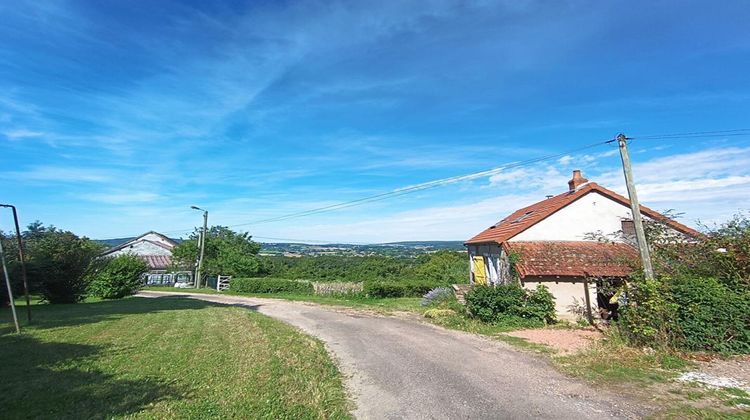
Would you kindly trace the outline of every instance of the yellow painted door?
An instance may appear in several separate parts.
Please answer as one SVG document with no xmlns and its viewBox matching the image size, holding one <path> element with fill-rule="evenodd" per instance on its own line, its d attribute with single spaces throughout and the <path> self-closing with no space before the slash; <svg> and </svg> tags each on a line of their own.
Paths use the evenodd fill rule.
<svg viewBox="0 0 750 420">
<path fill-rule="evenodd" d="M 473 256 L 474 279 L 474 283 L 480 285 L 487 285 L 487 277 L 486 270 L 485 261 L 483 256 Z"/>
</svg>

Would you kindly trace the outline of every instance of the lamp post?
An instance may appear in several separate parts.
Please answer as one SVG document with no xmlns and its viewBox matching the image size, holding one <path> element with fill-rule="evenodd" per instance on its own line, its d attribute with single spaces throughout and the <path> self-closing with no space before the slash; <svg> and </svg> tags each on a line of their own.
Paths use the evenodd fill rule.
<svg viewBox="0 0 750 420">
<path fill-rule="evenodd" d="M 196 271 L 196 276 L 195 287 L 200 288 L 201 277 L 202 273 L 204 256 L 205 246 L 205 240 L 207 233 L 207 229 L 208 211 L 200 208 L 196 206 L 191 206 L 191 209 L 203 211 L 203 226 L 200 237 L 200 254 L 198 263 L 198 267 Z"/>
<path fill-rule="evenodd" d="M 13 214 L 18 246 L 19 260 L 21 265 L 22 283 L 23 283 L 27 312 L 27 320 L 31 323 L 31 311 L 26 268 L 25 264 L 24 249 L 21 235 L 16 207 L 14 205 L 4 204 L 0 204 L 0 207 L 11 208 Z"/>
</svg>

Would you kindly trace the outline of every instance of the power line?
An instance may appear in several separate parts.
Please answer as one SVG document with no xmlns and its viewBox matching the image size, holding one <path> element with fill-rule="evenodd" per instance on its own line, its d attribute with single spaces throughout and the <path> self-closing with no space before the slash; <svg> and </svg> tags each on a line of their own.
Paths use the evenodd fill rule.
<svg viewBox="0 0 750 420">
<path fill-rule="evenodd" d="M 239 224 L 227 225 L 227 227 L 239 227 L 269 223 L 324 213 L 384 200 L 459 182 L 490 176 L 508 170 L 562 157 L 570 154 L 617 142 L 616 138 L 597 142 L 562 152 L 522 161 L 513 162 L 493 168 L 487 170 L 430 181 L 366 197 L 325 206 Z M 629 137 L 628 140 L 646 140 L 727 136 L 745 136 L 750 135 L 750 128 L 737 129 L 661 134 L 648 135 Z M 167 231 L 162 233 L 178 233 L 194 231 L 194 227 L 186 229 Z M 284 238 L 264 238 L 255 236 L 259 238 L 264 239 L 289 240 Z M 305 241 L 309 242 L 325 242 L 323 241 Z"/>
<path fill-rule="evenodd" d="M 473 173 L 440 179 L 427 182 L 367 197 L 308 210 L 245 223 L 230 225 L 227 227 L 238 227 L 268 223 L 323 213 L 383 200 L 433 188 L 454 183 L 493 175 L 503 171 L 565 156 L 569 154 L 612 143 L 608 140 L 590 144 L 563 152 L 518 162 L 514 162 L 491 169 Z"/>
<path fill-rule="evenodd" d="M 684 138 L 710 137 L 725 136 L 743 136 L 750 135 L 750 128 L 740 128 L 742 129 L 720 130 L 710 131 L 690 132 L 682 133 L 660 134 L 640 136 L 632 137 L 628 139 L 661 139 Z"/>
</svg>

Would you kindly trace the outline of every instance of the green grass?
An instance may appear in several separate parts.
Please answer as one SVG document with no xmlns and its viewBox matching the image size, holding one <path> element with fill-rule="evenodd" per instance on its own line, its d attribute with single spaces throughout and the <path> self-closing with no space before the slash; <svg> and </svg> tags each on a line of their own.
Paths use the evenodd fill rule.
<svg viewBox="0 0 750 420">
<path fill-rule="evenodd" d="M 662 351 L 645 351 L 626 345 L 611 333 L 605 339 L 580 353 L 554 358 L 558 365 L 566 372 L 598 384 L 619 384 L 626 383 L 644 385 L 669 381 L 675 378 L 690 367 L 692 363 L 676 354 L 672 354 Z"/>
<path fill-rule="evenodd" d="M 0 404 L 4 418 L 117 418 L 128 417 L 163 418 L 348 418 L 348 404 L 339 373 L 320 342 L 287 325 L 246 309 L 181 298 L 161 297 L 152 299 L 138 298 L 67 305 L 34 305 L 34 324 L 24 325 L 22 334 L 11 333 L 8 310 L 4 308 L 0 320 Z"/>
<path fill-rule="evenodd" d="M 238 293 L 229 291 L 225 292 L 218 292 L 212 289 L 178 289 L 171 287 L 155 287 L 151 286 L 142 290 L 149 291 L 184 292 L 189 293 L 219 294 L 224 295 L 270 298 L 298 301 L 302 301 L 334 306 L 341 306 L 362 309 L 366 309 L 384 313 L 401 311 L 404 312 L 416 312 L 421 313 L 422 308 L 420 304 L 422 298 L 371 298 L 360 296 L 325 296 L 306 294 L 276 293 L 258 294 Z"/>
</svg>

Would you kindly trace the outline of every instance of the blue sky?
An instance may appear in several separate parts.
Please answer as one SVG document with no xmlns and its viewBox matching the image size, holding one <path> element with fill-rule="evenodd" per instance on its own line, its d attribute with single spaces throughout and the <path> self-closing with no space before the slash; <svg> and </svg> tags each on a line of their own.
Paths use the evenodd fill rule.
<svg viewBox="0 0 750 420">
<path fill-rule="evenodd" d="M 428 181 L 488 169 L 510 162 L 558 153 L 623 133 L 634 136 L 750 127 L 750 5 L 744 1 L 700 2 L 554 2 L 518 1 L 496 2 L 202 2 L 40 1 L 0 4 L 0 201 L 18 205 L 24 225 L 36 219 L 95 238 L 130 236 L 154 229 L 179 237 L 201 221 L 190 205 L 207 207 L 213 224 L 233 225 L 350 200 Z M 623 193 L 619 158 L 612 147 L 603 147 L 497 174 L 376 203 L 309 217 L 242 227 L 257 237 L 357 242 L 467 238 L 517 208 L 565 190 L 572 169 L 582 169 L 588 178 Z M 655 209 L 677 209 L 687 224 L 718 222 L 750 206 L 750 136 L 633 140 L 632 151 L 641 200 Z M 12 226 L 6 213 L 0 224 L 5 231 Z"/>
</svg>

